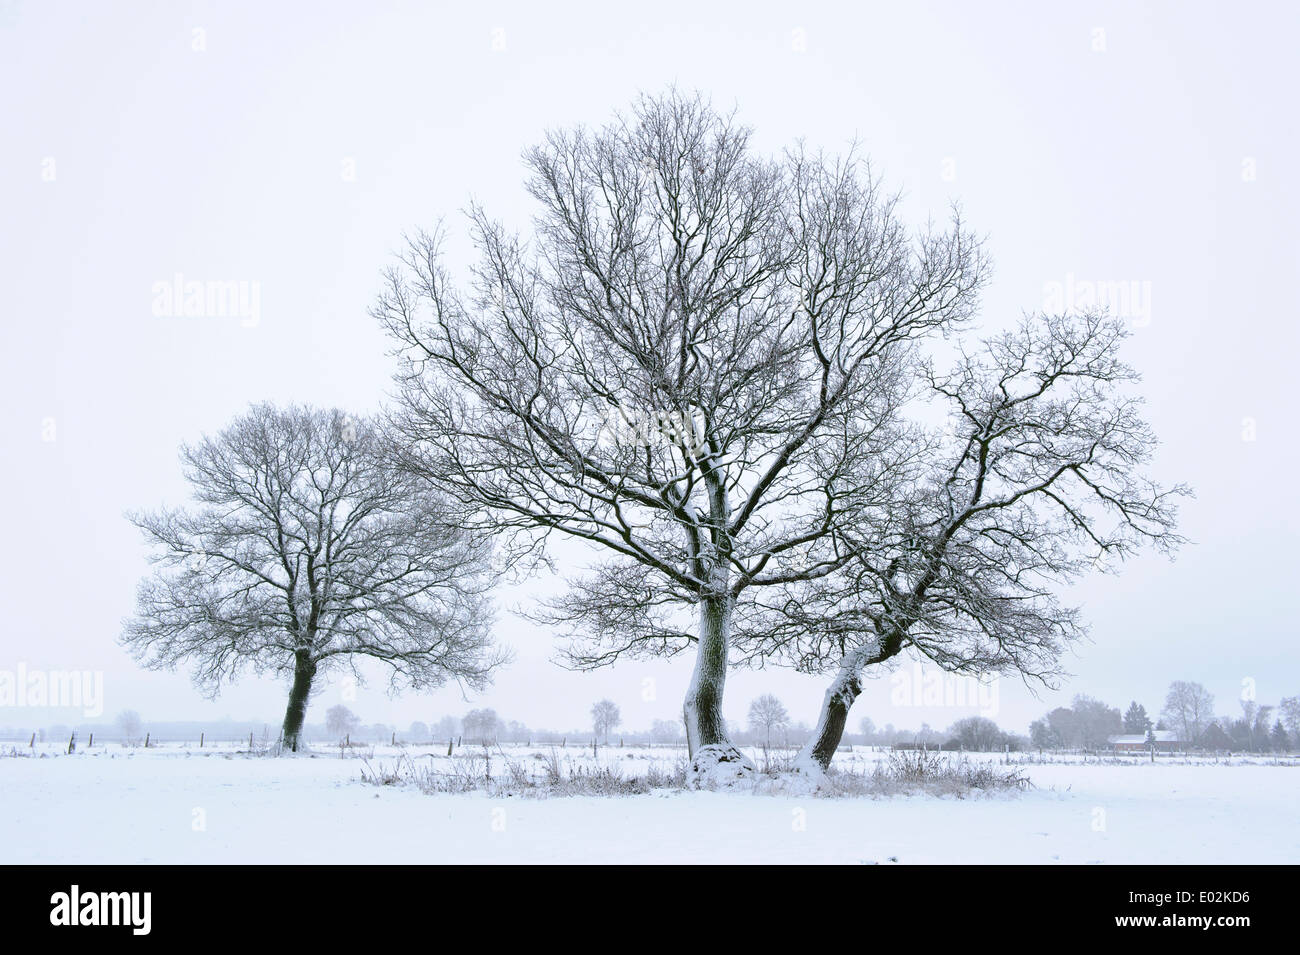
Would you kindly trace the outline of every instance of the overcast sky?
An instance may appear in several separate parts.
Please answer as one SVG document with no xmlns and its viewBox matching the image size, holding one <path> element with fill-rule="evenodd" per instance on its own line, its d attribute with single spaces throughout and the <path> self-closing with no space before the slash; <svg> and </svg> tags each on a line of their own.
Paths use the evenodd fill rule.
<svg viewBox="0 0 1300 955">
<path fill-rule="evenodd" d="M 1296 276 L 1300 268 L 1300 137 L 1295 120 L 1297 10 L 1293 3 L 937 4 L 480 4 L 469 12 L 434 3 L 0 3 L 0 243 L 4 541 L 0 549 L 0 668 L 102 670 L 106 718 L 129 706 L 148 719 L 281 718 L 286 688 L 272 680 L 245 679 L 208 703 L 181 674 L 143 672 L 115 642 L 146 564 L 143 543 L 122 512 L 186 499 L 175 450 L 262 399 L 375 410 L 392 388 L 388 342 L 367 314 L 402 232 L 447 218 L 454 232 L 469 196 L 512 225 L 527 225 L 520 152 L 548 127 L 602 122 L 640 91 L 698 87 L 754 128 L 760 149 L 774 152 L 798 138 L 837 151 L 856 138 L 917 223 L 959 201 L 997 263 L 983 311 L 991 328 L 1094 281 L 1132 292 L 1130 359 L 1144 374 L 1149 417 L 1163 441 L 1154 475 L 1195 486 L 1181 528 L 1194 542 L 1173 563 L 1153 556 L 1073 589 L 1093 628 L 1093 641 L 1067 658 L 1063 690 L 1033 697 L 1013 679 L 999 684 L 996 719 L 1013 730 L 1078 692 L 1157 710 L 1171 679 L 1200 680 L 1216 695 L 1216 712 L 1237 712 L 1242 680 L 1253 680 L 1262 703 L 1300 693 L 1293 598 L 1296 582 Z M 497 634 L 518 656 L 493 689 L 471 701 L 535 726 L 585 727 L 593 699 L 614 698 L 631 728 L 677 715 L 691 663 L 625 664 L 599 674 L 570 674 L 552 663 L 556 636 L 503 613 Z M 258 296 L 242 318 L 157 316 L 155 284 L 184 280 L 245 282 Z M 825 680 L 773 672 L 732 676 L 725 713 L 739 722 L 757 693 L 777 692 L 796 719 L 814 721 Z M 470 708 L 456 689 L 389 699 L 378 682 L 348 703 L 368 723 L 426 721 Z M 900 706 L 887 675 L 871 684 L 849 720 L 942 727 L 979 709 Z M 0 727 L 77 721 L 77 712 L 0 709 Z M 342 697 L 336 684 L 312 699 L 309 722 Z"/>
</svg>

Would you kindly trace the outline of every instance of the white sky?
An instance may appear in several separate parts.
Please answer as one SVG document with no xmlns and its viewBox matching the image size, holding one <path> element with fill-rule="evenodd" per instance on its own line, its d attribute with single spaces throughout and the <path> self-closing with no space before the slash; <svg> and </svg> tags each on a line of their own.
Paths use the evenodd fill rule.
<svg viewBox="0 0 1300 955">
<path fill-rule="evenodd" d="M 1150 418 L 1164 441 L 1155 474 L 1196 486 L 1182 528 L 1195 542 L 1172 564 L 1154 557 L 1077 587 L 1096 638 L 1065 662 L 1075 676 L 1060 693 L 1033 699 L 1013 679 L 1000 685 L 998 722 L 1017 729 L 1080 690 L 1122 707 L 1135 697 L 1155 712 L 1171 679 L 1201 680 L 1216 694 L 1216 711 L 1235 712 L 1242 680 L 1253 679 L 1262 702 L 1300 693 L 1291 592 L 1297 578 L 1296 449 L 1296 274 L 1300 266 L 1295 49 L 1300 9 L 1289 3 L 851 4 L 485 4 L 469 13 L 430 3 L 0 3 L 0 394 L 6 539 L 0 550 L 0 667 L 103 670 L 106 718 L 129 706 L 149 719 L 280 718 L 285 688 L 249 678 L 206 703 L 183 675 L 142 672 L 114 642 L 145 567 L 143 544 L 122 511 L 184 500 L 175 448 L 264 398 L 372 410 L 391 387 L 387 341 L 366 313 L 403 231 L 456 217 L 471 194 L 512 225 L 527 223 L 519 153 L 548 126 L 602 122 L 642 89 L 701 88 L 755 127 L 761 148 L 775 151 L 798 137 L 835 151 L 856 136 L 890 186 L 905 188 L 914 222 L 958 199 L 997 262 L 985 312 L 990 326 L 1043 306 L 1048 282 L 1135 282 L 1150 292 L 1150 311 L 1127 355 L 1145 374 Z M 676 715 L 691 663 L 625 664 L 603 674 L 569 674 L 550 664 L 554 637 L 504 615 L 498 632 L 519 658 L 475 704 L 536 726 L 585 727 L 591 701 L 609 695 L 633 728 Z M 261 283 L 260 319 L 155 317 L 151 286 L 174 276 Z M 741 721 L 753 695 L 776 691 L 796 719 L 813 721 L 825 681 L 773 672 L 732 677 L 726 714 Z M 366 722 L 428 720 L 470 708 L 454 689 L 391 700 L 376 686 L 350 704 Z M 972 709 L 897 707 L 884 679 L 871 686 L 850 719 L 943 727 Z M 0 726 L 75 720 L 76 714 L 0 708 Z M 311 721 L 340 698 L 332 686 L 312 702 Z"/>
</svg>

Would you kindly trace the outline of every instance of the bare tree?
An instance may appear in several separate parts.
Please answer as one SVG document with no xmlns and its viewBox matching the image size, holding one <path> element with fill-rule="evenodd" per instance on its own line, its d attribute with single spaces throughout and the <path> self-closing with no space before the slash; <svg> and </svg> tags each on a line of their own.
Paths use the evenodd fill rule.
<svg viewBox="0 0 1300 955">
<path fill-rule="evenodd" d="M 618 706 L 613 702 L 607 699 L 603 699 L 592 705 L 591 714 L 595 733 L 607 742 L 610 731 L 621 724 L 621 714 Z"/>
<path fill-rule="evenodd" d="M 1085 631 L 1075 609 L 1058 604 L 1053 587 L 1091 569 L 1106 569 L 1144 543 L 1168 552 L 1181 541 L 1174 531 L 1177 499 L 1186 488 L 1161 488 L 1140 473 L 1156 441 L 1125 386 L 1138 377 L 1115 354 L 1126 333 L 1120 321 L 1091 315 L 1030 317 L 971 352 L 960 346 L 950 371 L 939 372 L 933 359 L 918 364 L 928 404 L 950 409 L 947 427 L 911 427 L 890 461 L 879 457 L 861 505 L 855 509 L 856 487 L 843 490 L 844 509 L 859 519 L 839 526 L 839 541 L 858 557 L 817 581 L 792 584 L 768 597 L 767 608 L 784 616 L 782 623 L 745 628 L 738 638 L 746 660 L 780 661 L 805 671 L 833 670 L 816 731 L 797 760 L 799 768 L 814 773 L 830 764 L 865 671 L 909 650 L 951 672 L 978 674 L 1009 672 L 1047 683 L 1057 673 L 1061 650 Z"/>
<path fill-rule="evenodd" d="M 789 726 L 790 718 L 785 707 L 778 698 L 771 694 L 764 694 L 752 700 L 748 713 L 748 722 L 752 731 L 763 734 L 766 747 L 770 748 L 772 730 Z"/>
<path fill-rule="evenodd" d="M 435 738 L 442 739 L 450 739 L 461 735 L 463 731 L 463 724 L 461 720 L 453 716 L 448 715 L 440 718 L 434 725 L 433 731 Z"/>
<path fill-rule="evenodd" d="M 255 406 L 218 435 L 182 448 L 181 457 L 198 506 L 130 515 L 155 549 L 156 573 L 139 587 L 137 615 L 126 624 L 123 641 L 146 666 L 165 669 L 191 663 L 195 682 L 212 695 L 244 669 L 290 675 L 291 687 L 282 729 L 285 748 L 296 749 L 313 683 L 331 669 L 348 669 L 360 680 L 357 664 L 363 657 L 383 662 L 389 669 L 391 687 L 435 688 L 450 678 L 481 688 L 503 656 L 490 648 L 485 545 L 459 528 L 444 497 L 386 462 L 382 434 L 373 422 L 333 411 Z"/>
<path fill-rule="evenodd" d="M 1081 739 L 1081 745 L 1088 749 L 1098 749 L 1104 747 L 1111 736 L 1120 734 L 1123 730 L 1123 718 L 1118 708 L 1111 707 L 1101 701 L 1079 694 L 1074 697 L 1071 707 L 1076 716 Z"/>
<path fill-rule="evenodd" d="M 139 713 L 133 710 L 124 710 L 117 715 L 115 722 L 123 737 L 124 742 L 132 743 L 138 739 L 143 732 L 143 722 Z"/>
<path fill-rule="evenodd" d="M 651 741 L 655 743 L 671 743 L 679 741 L 683 734 L 683 724 L 681 720 L 672 720 L 654 719 L 652 723 L 650 733 Z"/>
<path fill-rule="evenodd" d="M 1262 746 L 1267 747 L 1275 707 L 1268 705 L 1260 705 L 1257 701 L 1244 699 L 1240 703 L 1251 749 L 1256 750 Z"/>
<path fill-rule="evenodd" d="M 606 558 L 539 616 L 572 629 L 571 665 L 590 669 L 630 656 L 672 656 L 694 646 L 695 670 L 683 705 L 688 741 L 697 772 L 724 763 L 743 776 L 754 767 L 729 741 L 721 709 L 734 621 L 763 614 L 754 593 L 832 574 L 854 558 L 837 528 L 850 521 L 840 489 L 869 479 L 898 439 L 891 411 L 902 401 L 914 340 L 957 325 L 971 313 L 986 270 L 978 244 L 955 217 L 949 229 L 910 236 L 895 216 L 896 197 L 884 193 L 863 163 L 793 151 L 775 160 L 754 155 L 749 132 L 696 96 L 641 97 L 630 113 L 601 129 L 553 133 L 526 154 L 529 191 L 541 206 L 528 244 L 473 206 L 469 215 L 479 261 L 459 290 L 443 263 L 441 230 L 413 237 L 373 311 L 400 344 L 405 466 L 479 508 L 482 525 L 501 536 L 512 559 L 540 555 L 553 533 L 585 541 Z"/>
<path fill-rule="evenodd" d="M 466 739 L 475 740 L 485 745 L 496 740 L 502 722 L 493 708 L 480 708 L 468 712 L 461 722 Z"/>
<path fill-rule="evenodd" d="M 345 705 L 337 704 L 326 711 L 326 730 L 332 736 L 340 740 L 356 732 L 361 727 L 361 719 Z"/>
<path fill-rule="evenodd" d="M 1292 741 L 1300 741 L 1300 696 L 1283 697 L 1279 704 L 1280 721 L 1284 724 L 1286 731 Z"/>
<path fill-rule="evenodd" d="M 1174 681 L 1170 686 L 1161 715 L 1178 732 L 1182 743 L 1189 745 L 1197 741 L 1213 719 L 1213 695 L 1199 683 L 1187 681 Z"/>
<path fill-rule="evenodd" d="M 949 729 L 947 733 L 949 740 L 957 743 L 962 749 L 972 752 L 992 752 L 1002 748 L 1008 741 L 1008 735 L 1002 731 L 994 721 L 988 718 L 979 716 L 970 716 L 956 721 Z"/>
<path fill-rule="evenodd" d="M 863 717 L 859 724 L 859 732 L 865 743 L 870 744 L 874 742 L 877 736 L 878 731 L 876 726 L 870 717 Z"/>
</svg>

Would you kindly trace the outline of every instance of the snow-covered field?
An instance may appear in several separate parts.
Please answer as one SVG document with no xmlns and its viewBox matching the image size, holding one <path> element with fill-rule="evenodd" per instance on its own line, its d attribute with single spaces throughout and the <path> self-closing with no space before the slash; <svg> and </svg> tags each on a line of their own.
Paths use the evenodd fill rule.
<svg viewBox="0 0 1300 955">
<path fill-rule="evenodd" d="M 1020 766 L 1034 785 L 1026 792 L 960 797 L 831 798 L 665 790 L 647 795 L 615 797 L 495 797 L 483 793 L 427 795 L 412 787 L 376 786 L 360 782 L 362 766 L 391 767 L 402 753 L 432 765 L 448 765 L 443 747 L 377 747 L 366 761 L 330 750 L 284 759 L 250 757 L 231 746 L 128 748 L 113 744 L 70 755 L 38 745 L 34 756 L 0 758 L 0 863 L 604 863 L 738 862 L 743 863 L 1300 863 L 1300 767 L 1274 765 L 1272 760 L 1088 762 L 1075 758 Z M 602 748 L 594 761 L 589 751 L 570 747 L 559 754 L 569 767 L 619 765 L 624 776 L 639 775 L 653 761 L 666 770 L 685 757 L 683 750 Z M 537 746 L 508 748 L 510 759 L 542 770 Z M 859 749 L 836 760 L 861 769 L 883 754 Z"/>
</svg>

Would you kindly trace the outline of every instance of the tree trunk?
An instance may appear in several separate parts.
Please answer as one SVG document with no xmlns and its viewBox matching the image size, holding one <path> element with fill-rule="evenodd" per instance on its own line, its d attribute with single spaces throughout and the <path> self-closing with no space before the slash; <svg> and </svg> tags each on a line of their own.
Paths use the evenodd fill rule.
<svg viewBox="0 0 1300 955">
<path fill-rule="evenodd" d="M 861 690 L 861 674 L 868 654 L 864 647 L 844 655 L 834 680 L 825 693 L 817 725 L 812 736 L 797 755 L 794 765 L 795 771 L 819 777 L 828 769 L 844 733 L 849 711 Z"/>
<path fill-rule="evenodd" d="M 307 705 L 312 683 L 317 671 L 316 662 L 305 652 L 296 653 L 294 676 L 282 729 L 283 747 L 291 751 L 297 751 L 301 733 L 305 720 Z"/>
<path fill-rule="evenodd" d="M 730 745 L 721 708 L 726 675 L 732 601 L 726 596 L 705 598 L 700 605 L 700 625 L 696 664 L 684 704 L 684 711 L 689 755 L 693 757 L 701 747 L 712 745 Z"/>
<path fill-rule="evenodd" d="M 726 674 L 732 603 L 730 596 L 703 598 L 700 607 L 700 629 L 695 670 L 684 703 L 684 712 L 690 761 L 689 784 L 697 788 L 724 787 L 748 782 L 756 771 L 754 764 L 729 740 L 721 708 Z"/>
<path fill-rule="evenodd" d="M 850 709 L 861 690 L 861 678 L 866 666 L 881 663 L 897 655 L 903 648 L 902 639 L 906 632 L 906 628 L 894 628 L 872 641 L 852 649 L 842 657 L 836 676 L 825 694 L 816 729 L 811 738 L 795 758 L 794 770 L 820 779 L 828 768 L 842 738 Z"/>
</svg>

